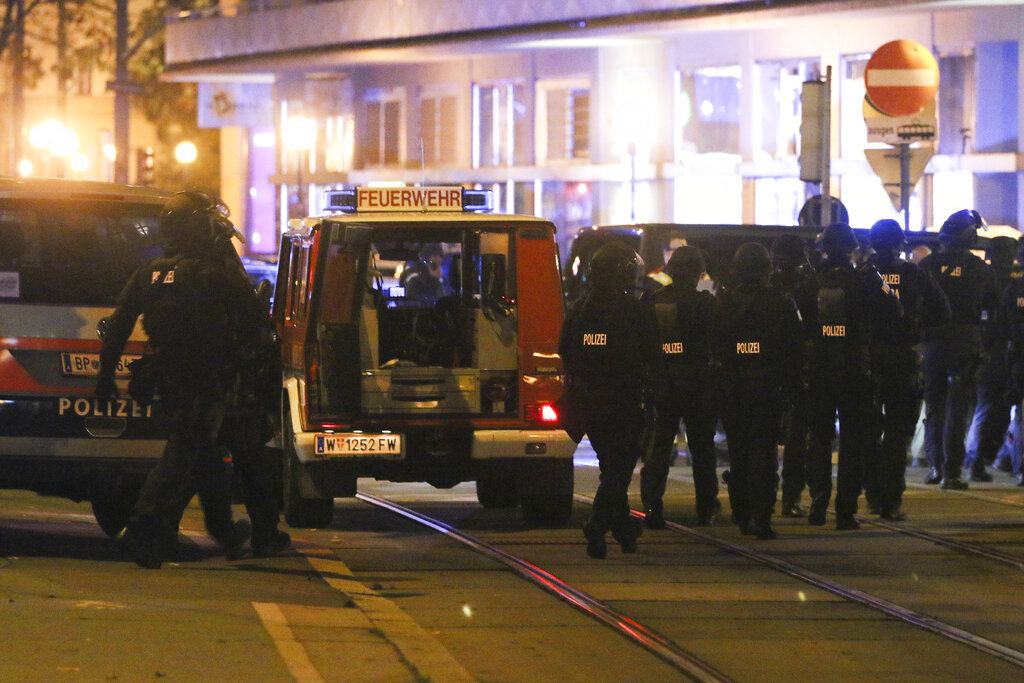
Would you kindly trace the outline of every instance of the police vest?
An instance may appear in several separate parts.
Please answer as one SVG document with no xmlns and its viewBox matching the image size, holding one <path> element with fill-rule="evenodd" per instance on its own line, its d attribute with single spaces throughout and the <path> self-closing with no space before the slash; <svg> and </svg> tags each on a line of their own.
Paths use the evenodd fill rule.
<svg viewBox="0 0 1024 683">
<path fill-rule="evenodd" d="M 609 389 L 639 389 L 643 366 L 638 336 L 640 302 L 624 294 L 605 299 L 599 299 L 592 295 L 583 301 L 570 329 L 572 352 L 577 362 L 576 373 L 591 387 L 601 387 Z"/>
<path fill-rule="evenodd" d="M 720 321 L 717 327 L 719 337 L 716 341 L 719 356 L 724 366 L 735 370 L 756 372 L 768 370 L 778 371 L 782 351 L 779 325 L 781 316 L 781 302 L 786 300 L 783 295 L 773 290 L 764 290 L 752 292 L 736 291 L 724 293 L 715 316 Z"/>
<path fill-rule="evenodd" d="M 656 295 L 654 308 L 659 328 L 661 347 L 665 361 L 671 365 L 704 366 L 710 362 L 710 351 L 708 337 L 708 329 L 714 298 L 709 292 L 672 292 L 673 296 L 665 296 L 663 301 L 659 301 Z"/>
<path fill-rule="evenodd" d="M 986 264 L 976 256 L 965 250 L 958 250 L 946 253 L 942 253 L 929 257 L 927 261 L 936 280 L 947 296 L 952 314 L 952 324 L 981 324 L 983 317 L 983 308 L 987 282 Z"/>
</svg>

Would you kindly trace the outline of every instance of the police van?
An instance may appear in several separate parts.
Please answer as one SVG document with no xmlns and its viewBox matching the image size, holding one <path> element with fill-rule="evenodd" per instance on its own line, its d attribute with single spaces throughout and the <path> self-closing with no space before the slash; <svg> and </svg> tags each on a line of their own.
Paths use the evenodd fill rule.
<svg viewBox="0 0 1024 683">
<path fill-rule="evenodd" d="M 93 394 L 99 363 L 98 323 L 112 311 L 119 292 L 137 267 L 163 251 L 156 241 L 160 211 L 169 194 L 146 188 L 74 180 L 0 178 L 0 487 L 90 501 L 99 525 L 113 537 L 123 528 L 145 475 L 161 456 L 166 432 L 156 408 L 135 403 L 127 394 L 128 362 L 142 354 L 144 335 L 137 325 L 116 372 L 122 398 L 101 402 Z"/>
<path fill-rule="evenodd" d="M 478 501 L 485 507 L 521 507 L 525 521 L 539 525 L 564 525 L 572 510 L 574 443 L 560 427 L 552 403 L 563 393 L 557 343 L 564 314 L 554 225 L 538 217 L 491 214 L 491 192 L 451 186 L 426 187 L 367 187 L 328 191 L 326 215 L 291 221 L 281 247 L 273 313 L 282 347 L 283 508 L 289 525 L 320 528 L 330 524 L 334 497 L 355 496 L 359 477 L 398 482 L 427 482 L 440 489 L 475 480 Z"/>
</svg>

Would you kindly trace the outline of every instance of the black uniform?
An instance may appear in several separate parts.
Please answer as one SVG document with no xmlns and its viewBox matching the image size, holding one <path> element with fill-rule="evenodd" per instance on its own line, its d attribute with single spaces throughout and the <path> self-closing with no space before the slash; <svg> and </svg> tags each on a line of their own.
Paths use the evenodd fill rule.
<svg viewBox="0 0 1024 683">
<path fill-rule="evenodd" d="M 800 499 L 806 484 L 806 462 L 808 426 L 806 385 L 802 381 L 790 398 L 791 405 L 782 425 L 781 441 L 784 445 L 781 472 L 781 504 L 783 516 L 801 516 Z M 813 315 L 817 285 L 815 270 L 808 264 L 785 269 L 776 268 L 770 279 L 771 286 L 790 297 L 796 304 L 805 325 Z M 809 338 L 811 332 L 805 328 L 805 340 Z M 806 368 L 801 368 L 801 376 L 806 377 Z M 807 354 L 805 350 L 802 355 L 806 361 Z"/>
<path fill-rule="evenodd" d="M 714 440 L 717 417 L 713 405 L 713 385 L 711 373 L 710 326 L 716 298 L 708 292 L 688 288 L 674 282 L 643 298 L 653 303 L 661 335 L 661 345 L 669 385 L 665 399 L 658 404 L 653 447 L 641 470 L 641 499 L 648 514 L 660 514 L 671 459 L 673 442 L 678 432 L 680 418 L 684 423 L 694 478 L 698 524 L 709 524 L 717 507 L 718 486 Z"/>
<path fill-rule="evenodd" d="M 959 477 L 965 454 L 965 436 L 971 405 L 984 365 L 982 339 L 982 312 L 994 307 L 998 298 L 994 277 L 989 266 L 963 246 L 951 245 L 946 249 L 922 259 L 921 266 L 933 276 L 948 297 L 952 315 L 950 324 L 925 330 L 923 350 L 923 371 L 925 402 L 925 451 L 931 470 L 928 481 L 935 484 L 941 479 L 946 488 L 967 488 Z"/>
<path fill-rule="evenodd" d="M 976 404 L 967 437 L 964 467 L 972 481 L 992 481 L 992 476 L 986 471 L 985 466 L 992 464 L 1003 442 L 1009 424 L 1012 404 L 1007 400 L 1009 369 L 1006 364 L 1005 341 L 996 329 L 997 310 L 985 311 L 982 327 L 982 343 L 986 362 L 984 371 L 977 387 Z M 1007 236 L 998 236 L 991 239 L 986 252 L 986 259 L 990 265 L 996 284 L 996 291 L 1002 294 L 1006 289 L 1012 276 L 1017 241 Z"/>
<path fill-rule="evenodd" d="M 921 393 L 920 343 L 923 329 L 948 324 L 950 317 L 949 305 L 945 295 L 932 276 L 917 265 L 898 258 L 894 251 L 874 253 L 869 262 L 903 304 L 904 317 L 888 325 L 874 327 L 871 345 L 872 372 L 877 386 L 876 429 L 869 455 L 864 464 L 864 490 L 870 508 L 875 508 L 884 518 L 893 519 L 903 516 L 900 510 L 905 483 L 907 455 L 919 415 L 918 407 Z"/>
<path fill-rule="evenodd" d="M 870 344 L 873 327 L 889 325 L 903 314 L 899 299 L 887 292 L 879 275 L 872 269 L 854 269 L 848 254 L 828 253 L 818 269 L 818 289 L 815 310 L 809 322 L 812 330 L 808 368 L 809 431 L 807 472 L 809 492 L 812 499 L 808 522 L 817 525 L 824 525 L 826 509 L 832 493 L 832 445 L 837 414 L 840 426 L 836 500 L 837 528 L 852 529 L 858 526 L 854 518 L 861 489 L 861 467 L 869 452 L 872 435 L 874 389 L 871 370 Z"/>
<path fill-rule="evenodd" d="M 719 293 L 712 328 L 714 357 L 721 365 L 718 380 L 720 410 L 727 439 L 730 465 L 727 482 L 733 519 L 745 533 L 753 533 L 762 538 L 774 538 L 769 522 L 775 503 L 778 480 L 777 448 L 781 418 L 786 403 L 791 403 L 798 394 L 802 383 L 803 330 L 795 303 L 787 295 L 767 286 L 767 271 L 763 282 L 743 282 Z"/>
<path fill-rule="evenodd" d="M 222 423 L 236 402 L 243 341 L 257 337 L 263 313 L 253 289 L 240 270 L 230 266 L 216 254 L 223 253 L 211 242 L 204 251 L 196 247 L 184 253 L 159 258 L 140 268 L 122 291 L 115 313 L 110 317 L 101 354 L 101 370 L 97 393 L 111 390 L 113 370 L 139 315 L 149 339 L 160 402 L 169 422 L 170 432 L 164 454 L 144 484 L 127 532 L 137 544 L 137 560 L 142 566 L 159 567 L 165 541 L 176 536 L 182 501 L 188 501 L 194 489 L 199 491 L 207 530 L 230 553 L 248 538 L 248 525 L 231 521 L 230 470 L 224 461 L 224 450 L 218 446 Z"/>
<path fill-rule="evenodd" d="M 1021 427 L 1024 411 L 1024 278 L 1012 278 L 1004 290 L 996 319 L 997 338 L 1005 355 L 1004 365 L 1007 369 L 1008 402 L 1016 406 L 1013 429 L 1016 436 L 1010 452 L 1011 470 L 1017 477 L 1019 485 L 1024 485 L 1024 446 L 1020 437 L 1022 433 Z"/>
<path fill-rule="evenodd" d="M 645 427 L 645 404 L 652 396 L 652 383 L 663 379 L 657 326 L 652 307 L 641 302 L 620 288 L 612 289 L 596 289 L 572 307 L 564 322 L 559 343 L 559 350 L 569 382 L 583 387 L 583 409 L 586 432 L 598 458 L 600 470 L 600 483 L 594 499 L 592 517 L 583 530 L 589 541 L 588 550 L 592 557 L 603 557 L 604 535 L 609 529 L 627 552 L 635 551 L 635 540 L 640 532 L 639 524 L 630 517 L 627 493 L 633 470 L 642 453 L 641 437 Z"/>
</svg>

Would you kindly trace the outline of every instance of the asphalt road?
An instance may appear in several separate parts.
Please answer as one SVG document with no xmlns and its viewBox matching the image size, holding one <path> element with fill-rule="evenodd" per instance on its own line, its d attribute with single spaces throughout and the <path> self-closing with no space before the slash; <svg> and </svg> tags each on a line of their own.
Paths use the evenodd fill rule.
<svg viewBox="0 0 1024 683">
<path fill-rule="evenodd" d="M 159 679 L 186 681 L 661 681 L 686 679 L 667 663 L 492 561 L 442 536 L 355 499 L 339 499 L 331 529 L 293 530 L 294 550 L 276 558 L 226 561 L 203 533 L 198 507 L 190 507 L 183 522 L 183 558 L 156 571 L 137 568 L 95 525 L 87 505 L 15 491 L 0 491 L 0 680 L 140 681 Z M 441 491 L 420 485 L 360 482 L 361 490 L 396 499 L 535 564 L 641 622 L 737 681 L 1012 680 L 1021 677 L 1021 666 L 932 633 L 705 542 L 670 531 L 646 531 L 636 555 L 622 555 L 614 544 L 604 562 L 587 559 L 580 530 L 589 509 L 580 501 L 566 529 L 528 529 L 514 510 L 485 510 L 477 504 L 472 483 Z M 870 525 L 856 532 L 836 532 L 832 516 L 827 527 L 811 527 L 802 519 L 777 519 L 778 541 L 757 541 L 741 535 L 725 518 L 703 532 L 720 541 L 754 549 L 1012 649 L 1024 652 L 1024 571 L 1016 567 Z M 907 527 L 963 540 L 1024 560 L 1024 491 L 1003 474 L 962 494 L 914 484 L 906 495 Z M 672 470 L 666 516 L 685 525 L 693 522 L 693 494 L 688 468 L 681 462 Z M 584 448 L 577 459 L 577 493 L 593 494 L 597 473 Z M 910 482 L 920 481 L 924 470 L 910 470 Z"/>
</svg>

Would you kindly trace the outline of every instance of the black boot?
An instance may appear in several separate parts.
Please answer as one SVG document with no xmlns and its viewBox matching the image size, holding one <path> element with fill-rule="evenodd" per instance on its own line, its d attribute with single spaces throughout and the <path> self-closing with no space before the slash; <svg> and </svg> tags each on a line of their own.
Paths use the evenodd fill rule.
<svg viewBox="0 0 1024 683">
<path fill-rule="evenodd" d="M 810 509 L 808 516 L 808 524 L 816 526 L 823 526 L 825 523 L 827 506 L 830 498 L 822 493 L 813 497 L 811 502 Z"/>
<path fill-rule="evenodd" d="M 607 555 L 607 544 L 605 538 L 605 532 L 594 520 L 590 520 L 583 528 L 583 533 L 588 542 L 586 551 L 589 557 L 596 559 L 605 559 Z"/>
<path fill-rule="evenodd" d="M 644 520 L 644 524 L 648 529 L 657 530 L 665 529 L 666 525 L 663 513 L 663 504 L 660 500 L 647 507 Z"/>
</svg>

